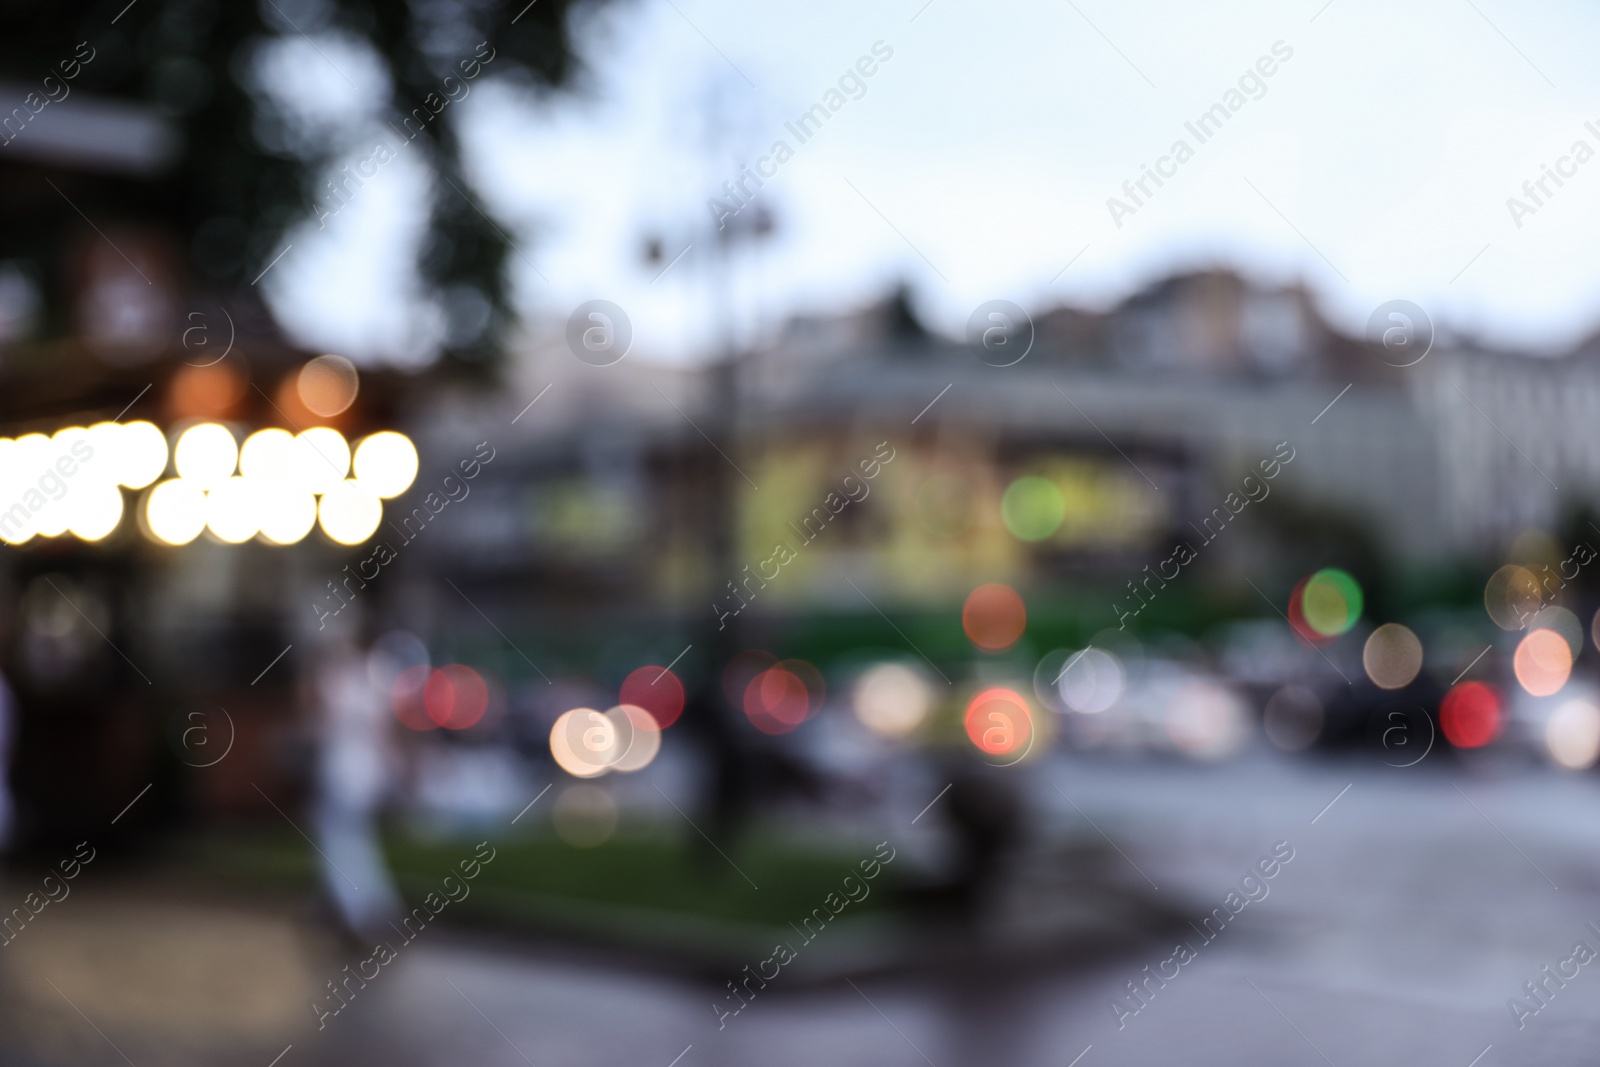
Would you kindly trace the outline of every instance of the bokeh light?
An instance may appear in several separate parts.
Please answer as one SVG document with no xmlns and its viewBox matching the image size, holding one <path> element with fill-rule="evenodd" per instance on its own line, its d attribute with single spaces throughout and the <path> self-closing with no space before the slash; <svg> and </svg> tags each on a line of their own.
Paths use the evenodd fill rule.
<svg viewBox="0 0 1600 1067">
<path fill-rule="evenodd" d="M 296 477 L 315 494 L 327 493 L 343 482 L 350 468 L 351 458 L 348 442 L 340 432 L 328 427 L 314 427 L 297 434 L 293 463 Z"/>
<path fill-rule="evenodd" d="M 789 732 L 806 720 L 810 709 L 811 697 L 804 682 L 796 673 L 781 666 L 774 666 L 757 674 L 749 683 L 743 696 L 742 707 L 751 724 L 763 732 L 774 735 Z"/>
<path fill-rule="evenodd" d="M 118 485 L 122 482 L 123 465 L 122 448 L 127 428 L 118 423 L 103 421 L 91 425 L 85 432 L 86 439 L 94 453 L 93 461 L 84 467 L 92 471 L 95 479 Z M 166 450 L 164 439 L 162 445 L 163 466 L 165 461 Z"/>
<path fill-rule="evenodd" d="M 35 531 L 40 535 L 46 537 L 56 537 L 66 532 L 70 519 L 69 513 L 62 500 L 49 499 L 43 508 L 34 514 L 32 519 Z"/>
<path fill-rule="evenodd" d="M 259 510 L 260 499 L 253 483 L 241 477 L 231 477 L 214 486 L 207 494 L 206 523 L 211 532 L 222 541 L 233 544 L 241 543 L 255 536 L 260 531 Z"/>
<path fill-rule="evenodd" d="M 1308 578 L 1299 589 L 1301 613 L 1308 627 L 1321 637 L 1327 638 L 1339 636 L 1351 629 L 1360 618 L 1363 608 L 1363 597 L 1360 587 L 1349 574 L 1336 568 L 1323 568 Z"/>
<path fill-rule="evenodd" d="M 647 767 L 655 758 L 661 747 L 661 727 L 651 712 L 635 705 L 623 704 L 606 711 L 606 716 L 616 731 L 618 739 L 618 754 L 609 768 L 620 773 L 632 773 Z"/>
<path fill-rule="evenodd" d="M 1546 723 L 1544 737 L 1547 752 L 1554 763 L 1567 769 L 1582 770 L 1593 766 L 1600 757 L 1600 709 L 1590 700 L 1578 698 L 1566 701 L 1557 707 Z"/>
<path fill-rule="evenodd" d="M 175 469 L 181 478 L 203 489 L 210 489 L 233 475 L 238 457 L 237 445 L 232 434 L 226 427 L 216 423 L 202 423 L 190 427 L 181 434 L 173 453 Z"/>
<path fill-rule="evenodd" d="M 90 428 L 91 440 L 98 460 L 103 454 L 111 477 L 120 484 L 131 489 L 144 489 L 161 476 L 168 464 L 169 454 L 166 437 L 159 428 L 146 420 L 123 424 L 111 422 L 100 423 Z"/>
<path fill-rule="evenodd" d="M 71 485 L 75 486 L 86 481 L 114 483 L 115 479 L 111 473 L 105 457 L 94 445 L 94 439 L 99 436 L 83 426 L 69 426 L 56 431 L 50 438 L 51 468 L 63 458 L 67 459 L 67 469 L 76 472 L 70 475 Z M 86 450 L 91 454 L 88 460 L 81 459 Z"/>
<path fill-rule="evenodd" d="M 1565 686 L 1571 674 L 1573 659 L 1570 647 L 1565 638 L 1553 630 L 1537 629 L 1529 632 L 1519 642 L 1513 658 L 1514 673 L 1519 683 L 1531 695 L 1538 697 L 1553 695 Z"/>
<path fill-rule="evenodd" d="M 962 610 L 962 623 L 965 634 L 972 643 L 988 651 L 1002 651 L 1012 646 L 1020 638 L 1026 627 L 1026 608 L 1020 595 L 1009 586 L 997 583 L 988 583 L 977 587 L 967 597 Z"/>
<path fill-rule="evenodd" d="M 258 513 L 261 535 L 272 544 L 285 545 L 297 543 L 310 533 L 318 518 L 318 502 L 310 492 L 291 482 L 284 481 L 256 482 L 252 479 L 246 479 L 253 483 L 258 497 Z"/>
<path fill-rule="evenodd" d="M 364 438 L 358 445 L 354 453 L 353 468 L 355 479 L 380 498 L 392 498 L 404 492 L 414 482 L 420 462 L 415 447 L 405 435 L 391 431 L 383 431 Z"/>
<path fill-rule="evenodd" d="M 404 630 L 392 630 L 378 637 L 373 643 L 367 657 L 367 668 L 370 682 L 378 689 L 392 695 L 392 688 L 399 675 L 408 668 L 419 666 L 427 667 L 431 661 L 426 644 L 414 634 Z"/>
<path fill-rule="evenodd" d="M 805 660 L 792 658 L 780 661 L 777 666 L 796 676 L 805 687 L 808 695 L 808 717 L 816 715 L 821 709 L 826 693 L 826 683 L 823 674 L 816 666 Z"/>
<path fill-rule="evenodd" d="M 1022 695 L 1007 687 L 991 687 L 980 692 L 970 701 L 964 716 L 964 727 L 970 742 L 982 752 L 989 755 L 1004 756 L 1026 750 L 1032 740 L 1034 727 L 1031 709 Z"/>
<path fill-rule="evenodd" d="M 1309 623 L 1304 614 L 1304 593 L 1311 580 L 1308 577 L 1300 580 L 1291 591 L 1286 613 L 1293 631 L 1302 641 L 1315 647 L 1330 642 L 1332 638 L 1317 631 Z"/>
<path fill-rule="evenodd" d="M 551 729 L 549 743 L 552 758 L 561 769 L 570 775 L 581 778 L 597 777 L 606 773 L 618 755 L 619 740 L 616 724 L 604 714 L 592 708 L 580 707 L 568 710 L 558 717 Z"/>
<path fill-rule="evenodd" d="M 1363 648 L 1362 657 L 1363 666 L 1370 680 L 1380 688 L 1391 690 L 1404 688 L 1415 679 L 1423 664 L 1423 646 L 1413 631 L 1401 624 L 1392 622 L 1381 625 L 1370 634 Z"/>
<path fill-rule="evenodd" d="M 878 664 L 864 671 L 856 681 L 852 698 L 853 709 L 857 718 L 870 732 L 885 738 L 902 738 L 914 732 L 925 720 L 932 702 L 931 688 L 920 672 L 904 664 L 891 662 Z"/>
<path fill-rule="evenodd" d="M 182 545 L 193 541 L 205 527 L 207 519 L 207 500 L 205 492 L 197 485 L 185 479 L 179 478 L 160 483 L 151 490 L 146 500 L 145 513 L 147 527 L 158 540 L 170 545 Z"/>
<path fill-rule="evenodd" d="M 1238 752 L 1248 737 L 1247 710 L 1236 695 L 1220 685 L 1197 679 L 1183 684 L 1172 694 L 1164 713 L 1167 735 L 1177 749 L 1187 756 L 1205 760 L 1220 759 Z"/>
<path fill-rule="evenodd" d="M 411 730 L 425 732 L 438 728 L 439 724 L 428 715 L 423 700 L 424 689 L 433 671 L 425 658 L 422 662 L 413 664 L 399 671 L 390 687 L 390 700 L 392 710 L 401 723 Z"/>
<path fill-rule="evenodd" d="M 42 434 L 30 433 L 17 438 L 10 452 L 13 467 L 6 472 L 12 478 L 11 495 L 12 501 L 40 501 L 27 506 L 37 509 L 20 524 L 28 529 L 28 536 L 56 537 L 65 532 L 70 518 L 57 500 L 44 498 L 38 483 L 47 472 L 54 475 L 53 466 L 58 457 L 51 439 Z"/>
<path fill-rule="evenodd" d="M 205 365 L 188 365 L 181 368 L 174 374 L 168 386 L 169 409 L 179 418 L 197 418 L 214 419 L 229 415 L 243 396 L 248 385 L 245 374 L 232 363 L 219 362 Z"/>
<path fill-rule="evenodd" d="M 487 711 L 489 697 L 487 684 L 478 672 L 464 664 L 448 664 L 432 671 L 422 689 L 422 704 L 427 717 L 436 724 L 450 730 L 465 730 L 477 724 Z"/>
<path fill-rule="evenodd" d="M 278 427 L 255 431 L 240 445 L 226 424 L 198 422 L 177 433 L 169 455 L 168 437 L 152 423 L 102 421 L 90 426 L 68 425 L 47 436 L 37 432 L 0 440 L 0 498 L 11 497 L 26 505 L 11 508 L 0 542 L 19 545 L 37 536 L 52 538 L 69 533 L 86 543 L 104 540 L 119 529 L 127 504 L 119 488 L 148 489 L 136 511 L 141 529 L 154 540 L 171 545 L 187 544 L 207 528 L 218 541 L 237 545 L 257 537 L 276 546 L 301 542 L 323 515 L 327 536 L 341 544 L 358 544 L 373 536 L 382 520 L 382 500 L 373 489 L 399 493 L 416 478 L 416 449 L 404 435 L 384 430 L 364 439 L 361 466 L 366 480 L 339 477 L 353 466 L 348 443 L 333 427 L 314 427 L 294 437 Z M 178 476 L 160 483 L 170 461 Z M 321 509 L 317 495 L 334 497 Z"/>
<path fill-rule="evenodd" d="M 112 483 L 101 481 L 83 483 L 74 487 L 64 502 L 67 506 L 69 521 L 68 529 L 76 537 L 91 542 L 101 540 L 113 532 L 120 523 L 124 508 L 122 492 Z"/>
<path fill-rule="evenodd" d="M 239 471 L 244 477 L 260 482 L 288 481 L 295 476 L 295 438 L 283 429 L 273 427 L 256 431 L 248 436 L 241 447 L 239 459 Z"/>
<path fill-rule="evenodd" d="M 1114 654 L 1098 648 L 1088 648 L 1069 657 L 1057 671 L 1055 685 L 1061 701 L 1070 710 L 1084 714 L 1098 714 L 1112 707 L 1124 694 L 1126 679 L 1122 663 Z"/>
<path fill-rule="evenodd" d="M 1498 690 L 1489 684 L 1476 681 L 1469 681 L 1455 686 L 1442 699 L 1439 716 L 1441 732 L 1454 747 L 1466 749 L 1482 747 L 1494 740 L 1499 734 L 1503 719 L 1503 700 Z"/>
<path fill-rule="evenodd" d="M 1001 501 L 1001 515 L 1003 524 L 1012 535 L 1023 541 L 1034 542 L 1044 540 L 1056 532 L 1064 520 L 1066 509 L 1065 501 L 1060 489 L 1053 481 L 1029 474 L 1015 480 L 1006 488 Z"/>
<path fill-rule="evenodd" d="M 619 704 L 642 708 L 653 716 L 659 729 L 665 729 L 677 721 L 685 705 L 685 691 L 681 681 L 673 672 L 664 667 L 649 665 L 633 670 L 624 680 L 619 690 Z"/>
<path fill-rule="evenodd" d="M 296 388 L 300 401 L 308 410 L 321 417 L 328 418 L 339 415 L 349 408 L 356 398 L 359 388 L 359 375 L 353 363 L 347 358 L 336 355 L 323 355 L 310 360 L 300 371 L 296 380 Z"/>
<path fill-rule="evenodd" d="M 1584 631 L 1583 626 L 1577 615 L 1568 609 L 1557 605 L 1549 605 L 1540 610 L 1528 623 L 1529 630 L 1540 629 L 1550 630 L 1559 634 L 1565 639 L 1574 661 L 1582 651 L 1584 644 Z"/>
<path fill-rule="evenodd" d="M 1495 571 L 1486 584 L 1484 596 L 1485 607 L 1492 621 L 1502 629 L 1510 631 L 1522 629 L 1530 616 L 1540 610 L 1543 602 L 1539 582 L 1535 575 L 1524 567 L 1508 564 Z"/>
<path fill-rule="evenodd" d="M 342 481 L 328 490 L 322 497 L 318 509 L 320 525 L 327 536 L 339 544 L 354 545 L 363 543 L 376 531 L 382 519 L 382 505 L 378 498 L 355 481 Z"/>
<path fill-rule="evenodd" d="M 1322 702 L 1310 688 L 1298 684 L 1289 684 L 1279 689 L 1269 698 L 1263 713 L 1263 729 L 1270 743 L 1284 751 L 1301 751 L 1315 743 L 1320 736 L 1324 725 L 1324 710 Z"/>
<path fill-rule="evenodd" d="M 1033 695 L 1038 702 L 1050 710 L 1060 713 L 1067 712 L 1059 687 L 1060 678 L 1065 667 L 1074 657 L 1080 654 L 1079 650 L 1054 649 L 1044 655 L 1035 667 L 1033 679 Z"/>
</svg>

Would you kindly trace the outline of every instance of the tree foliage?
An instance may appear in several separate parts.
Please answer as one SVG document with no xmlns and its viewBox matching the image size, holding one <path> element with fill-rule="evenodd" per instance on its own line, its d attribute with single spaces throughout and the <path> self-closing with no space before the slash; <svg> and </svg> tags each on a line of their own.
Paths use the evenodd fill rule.
<svg viewBox="0 0 1600 1067">
<path fill-rule="evenodd" d="M 342 56 L 371 51 L 384 77 L 340 78 L 352 85 L 378 85 L 375 118 L 409 138 L 405 151 L 421 153 L 435 179 L 426 239 L 415 267 L 427 298 L 484 328 L 454 330 L 446 342 L 445 358 L 480 367 L 489 364 L 498 335 L 509 319 L 506 296 L 507 238 L 465 179 L 455 114 L 443 113 L 436 122 L 404 124 L 405 117 L 441 98 L 445 76 L 461 79 L 460 65 L 493 50 L 485 75 L 545 87 L 569 85 L 578 71 L 570 34 L 574 0 L 291 0 L 102 0 L 90 3 L 0 0 L 0 90 L 18 99 L 0 99 L 0 118 L 10 114 L 85 41 L 94 57 L 70 84 L 71 92 L 138 102 L 167 119 L 181 136 L 175 157 L 159 174 L 94 178 L 74 182 L 70 202 L 27 176 L 40 165 L 0 143 L 0 189 L 17 193 L 0 199 L 0 258 L 31 264 L 47 295 L 47 333 L 65 334 L 66 236 L 83 225 L 136 224 L 157 228 L 177 243 L 188 280 L 227 297 L 251 296 L 249 283 L 283 246 L 287 230 L 316 214 L 331 164 L 356 147 L 346 138 L 299 129 L 258 83 L 262 49 L 301 40 L 333 67 L 330 50 Z"/>
</svg>

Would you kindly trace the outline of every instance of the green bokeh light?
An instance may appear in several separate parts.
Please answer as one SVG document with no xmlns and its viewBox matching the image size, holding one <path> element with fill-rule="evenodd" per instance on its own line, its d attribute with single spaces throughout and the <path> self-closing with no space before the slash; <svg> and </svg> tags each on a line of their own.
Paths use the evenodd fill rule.
<svg viewBox="0 0 1600 1067">
<path fill-rule="evenodd" d="M 1326 637 L 1338 636 L 1350 630 L 1360 618 L 1364 605 L 1363 595 L 1360 587 L 1348 573 L 1335 568 L 1326 568 L 1317 572 L 1307 581 L 1302 598 L 1302 610 L 1307 623 L 1316 633 Z"/>
<path fill-rule="evenodd" d="M 1009 532 L 1021 540 L 1029 542 L 1037 542 L 1049 537 L 1060 527 L 1065 517 L 1066 507 L 1062 493 L 1055 483 L 1042 477 L 1029 475 L 1018 478 L 1007 487 L 1001 502 L 1002 521 Z"/>
</svg>

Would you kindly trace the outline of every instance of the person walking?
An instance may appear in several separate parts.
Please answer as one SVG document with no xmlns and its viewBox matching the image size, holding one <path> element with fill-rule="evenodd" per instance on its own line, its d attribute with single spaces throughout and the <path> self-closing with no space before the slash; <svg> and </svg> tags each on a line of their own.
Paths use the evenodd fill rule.
<svg viewBox="0 0 1600 1067">
<path fill-rule="evenodd" d="M 314 685 L 319 717 L 319 732 L 313 822 L 321 856 L 323 883 L 347 931 L 365 938 L 378 934 L 404 909 L 383 853 L 377 818 L 397 779 L 398 755 L 392 735 L 392 716 L 370 680 L 365 656 L 349 634 L 329 634 L 315 668 Z"/>
</svg>

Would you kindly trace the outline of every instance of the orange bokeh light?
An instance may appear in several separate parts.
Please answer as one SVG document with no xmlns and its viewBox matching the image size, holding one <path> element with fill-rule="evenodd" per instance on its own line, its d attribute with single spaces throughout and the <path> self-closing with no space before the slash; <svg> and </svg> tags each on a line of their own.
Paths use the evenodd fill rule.
<svg viewBox="0 0 1600 1067">
<path fill-rule="evenodd" d="M 479 673 L 471 668 L 460 664 L 450 664 L 433 671 L 422 688 L 422 704 L 427 717 L 436 724 L 452 730 L 465 730 L 475 725 L 484 717 L 488 704 L 488 686 Z"/>
<path fill-rule="evenodd" d="M 1530 695 L 1543 697 L 1554 694 L 1564 687 L 1571 673 L 1573 657 L 1571 649 L 1564 637 L 1552 630 L 1537 628 L 1522 638 L 1515 651 L 1513 663 L 1517 680 Z"/>
<path fill-rule="evenodd" d="M 1020 595 L 1011 587 L 998 583 L 988 583 L 975 588 L 966 599 L 962 613 L 962 623 L 965 634 L 975 645 L 989 651 L 1002 651 L 1012 646 L 1021 637 L 1026 625 L 1026 608 Z"/>
<path fill-rule="evenodd" d="M 230 414 L 243 396 L 247 387 L 245 376 L 237 367 L 228 362 L 201 366 L 193 365 L 185 366 L 174 375 L 168 387 L 168 401 L 171 412 L 176 419 L 200 418 L 205 419 L 218 419 Z"/>
<path fill-rule="evenodd" d="M 677 676 L 667 668 L 656 666 L 643 666 L 631 672 L 622 683 L 618 703 L 643 708 L 653 717 L 661 730 L 667 728 L 679 718 L 685 705 L 685 690 Z"/>
<path fill-rule="evenodd" d="M 356 409 L 352 408 L 331 416 L 320 415 L 306 406 L 302 400 L 298 386 L 299 377 L 298 372 L 289 372 L 280 379 L 272 391 L 272 403 L 261 414 L 263 425 L 277 425 L 296 433 L 304 429 L 320 426 L 338 427 L 348 427 L 353 420 Z"/>
<path fill-rule="evenodd" d="M 296 392 L 303 405 L 320 418 L 329 418 L 342 414 L 352 405 L 359 390 L 359 374 L 352 362 L 345 357 L 334 355 L 323 355 L 313 359 L 303 366 L 295 377 Z"/>
<path fill-rule="evenodd" d="M 992 687 L 977 694 L 969 704 L 964 719 L 966 732 L 973 745 L 986 754 L 995 755 L 1008 755 L 1024 747 L 1031 741 L 1033 730 L 1032 713 L 1025 699 L 1014 690 L 1003 687 Z"/>
</svg>

